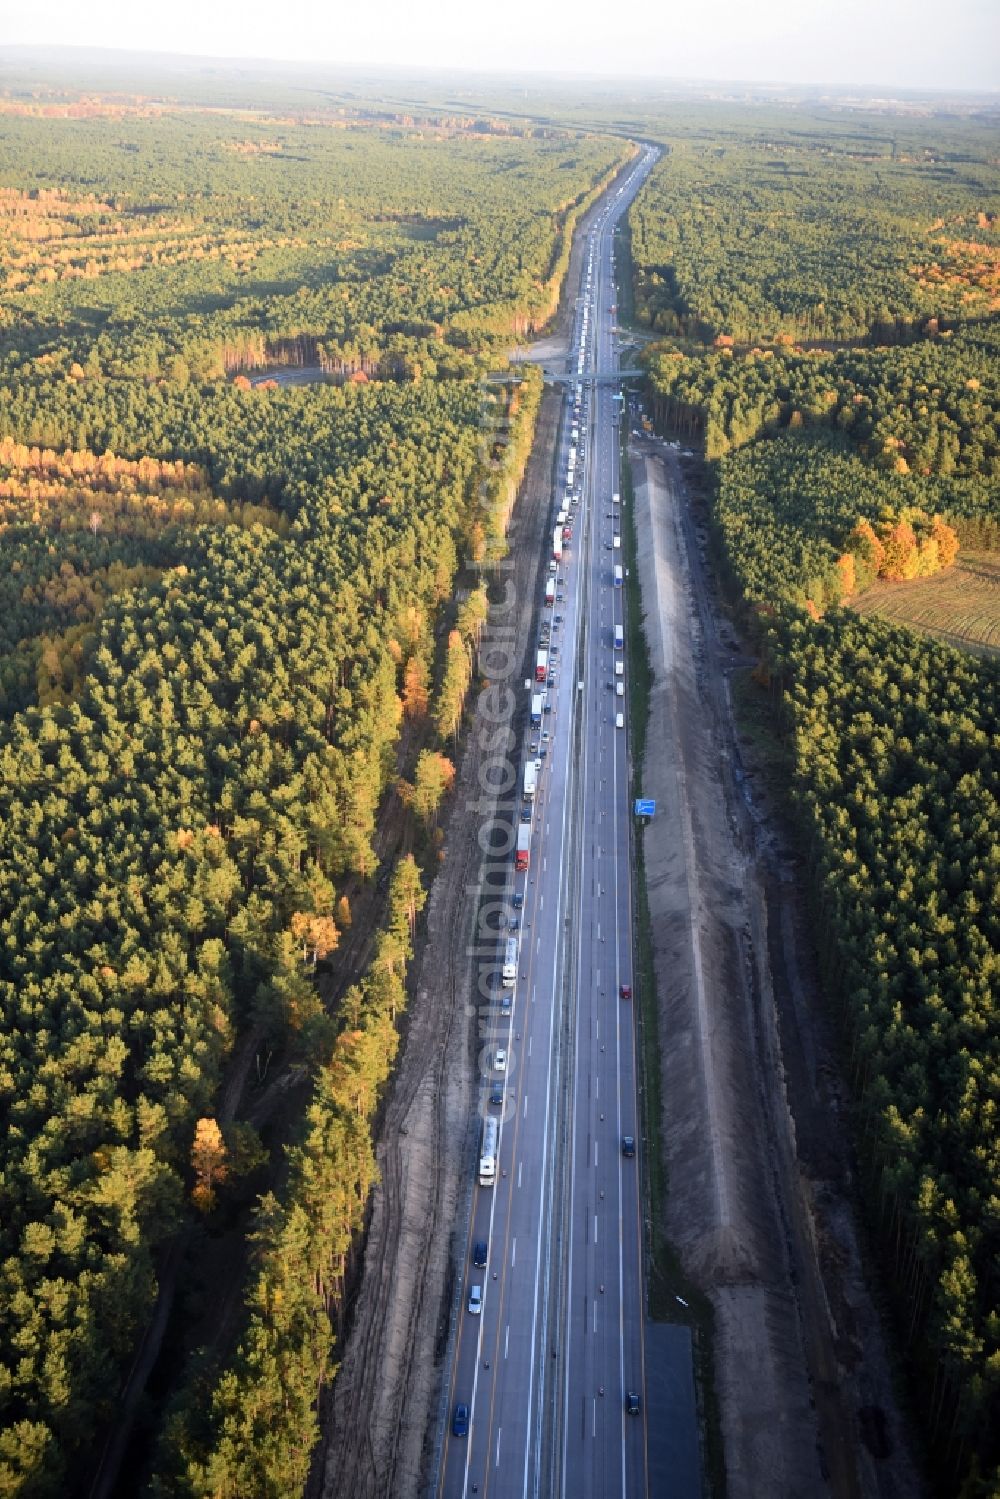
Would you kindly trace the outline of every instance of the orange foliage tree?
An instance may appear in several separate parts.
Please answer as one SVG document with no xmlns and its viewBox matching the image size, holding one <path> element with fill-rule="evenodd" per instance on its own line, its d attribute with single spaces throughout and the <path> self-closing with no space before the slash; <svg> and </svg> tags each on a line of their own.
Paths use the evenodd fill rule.
<svg viewBox="0 0 1000 1499">
<path fill-rule="evenodd" d="M 889 581 L 903 581 L 911 579 L 917 575 L 919 564 L 917 541 L 913 527 L 908 520 L 902 519 L 892 525 L 884 541 L 884 557 L 880 575 Z"/>
<path fill-rule="evenodd" d="M 226 1180 L 228 1173 L 226 1161 L 227 1152 L 220 1127 L 215 1119 L 206 1117 L 198 1120 L 196 1124 L 191 1156 L 191 1163 L 195 1176 L 195 1184 L 192 1190 L 192 1199 L 201 1212 L 209 1212 L 215 1206 L 215 1187 Z"/>
</svg>

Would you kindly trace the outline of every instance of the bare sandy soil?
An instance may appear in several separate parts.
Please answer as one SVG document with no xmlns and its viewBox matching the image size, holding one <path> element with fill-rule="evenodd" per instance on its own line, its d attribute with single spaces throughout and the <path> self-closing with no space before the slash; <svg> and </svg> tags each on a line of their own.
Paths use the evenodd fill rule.
<svg viewBox="0 0 1000 1499">
<path fill-rule="evenodd" d="M 657 816 L 644 835 L 648 896 L 654 942 L 663 1074 L 663 1132 L 669 1180 L 665 1230 L 690 1276 L 711 1299 L 716 1317 L 715 1377 L 721 1412 L 729 1499 L 758 1499 L 761 1495 L 911 1498 L 922 1491 L 895 1399 L 879 1323 L 861 1266 L 833 1051 L 818 1001 L 811 949 L 804 933 L 795 869 L 757 795 L 733 727 L 728 673 L 747 664 L 734 637 L 720 629 L 695 519 L 675 459 L 655 443 L 633 443 L 642 599 L 654 678 L 642 792 L 657 799 Z"/>
</svg>

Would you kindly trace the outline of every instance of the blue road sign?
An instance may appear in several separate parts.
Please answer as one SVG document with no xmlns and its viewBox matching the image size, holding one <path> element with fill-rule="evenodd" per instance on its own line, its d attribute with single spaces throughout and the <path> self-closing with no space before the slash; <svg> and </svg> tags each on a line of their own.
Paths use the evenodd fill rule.
<svg viewBox="0 0 1000 1499">
<path fill-rule="evenodd" d="M 636 799 L 634 803 L 634 816 L 655 816 L 656 804 L 655 800 L 649 799 Z"/>
</svg>

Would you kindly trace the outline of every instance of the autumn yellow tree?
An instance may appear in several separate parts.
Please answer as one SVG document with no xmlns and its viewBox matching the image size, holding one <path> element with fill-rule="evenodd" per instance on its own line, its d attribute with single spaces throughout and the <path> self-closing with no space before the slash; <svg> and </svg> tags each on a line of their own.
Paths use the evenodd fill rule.
<svg viewBox="0 0 1000 1499">
<path fill-rule="evenodd" d="M 205 1117 L 197 1120 L 191 1155 L 191 1164 L 195 1177 L 195 1184 L 192 1191 L 192 1199 L 201 1212 L 209 1213 L 215 1205 L 215 1188 L 226 1180 L 228 1173 L 226 1148 L 219 1125 L 214 1118 Z"/>
<path fill-rule="evenodd" d="M 419 718 L 426 714 L 429 700 L 427 663 L 421 655 L 413 654 L 408 659 L 404 673 L 403 700 L 404 713 L 409 718 Z"/>
<path fill-rule="evenodd" d="M 313 913 L 294 912 L 291 918 L 290 926 L 292 934 L 302 943 L 302 958 L 304 963 L 311 948 L 313 966 L 320 959 L 325 957 L 336 948 L 339 941 L 339 932 L 331 916 Z"/>
<path fill-rule="evenodd" d="M 904 581 L 916 576 L 918 568 L 918 553 L 916 537 L 913 527 L 908 520 L 900 519 L 890 529 L 884 541 L 884 557 L 880 574 L 889 581 Z"/>
<path fill-rule="evenodd" d="M 454 782 L 455 766 L 448 758 L 432 750 L 423 750 L 418 758 L 410 801 L 415 813 L 428 828 L 433 827 L 443 798 Z"/>
<path fill-rule="evenodd" d="M 848 600 L 855 593 L 857 584 L 856 575 L 855 558 L 853 553 L 849 551 L 839 557 L 836 564 L 838 584 L 841 602 Z"/>
<path fill-rule="evenodd" d="M 939 566 L 943 569 L 950 567 L 954 562 L 959 550 L 959 539 L 954 529 L 945 523 L 940 515 L 934 515 L 931 534 L 933 539 L 937 541 Z"/>
</svg>

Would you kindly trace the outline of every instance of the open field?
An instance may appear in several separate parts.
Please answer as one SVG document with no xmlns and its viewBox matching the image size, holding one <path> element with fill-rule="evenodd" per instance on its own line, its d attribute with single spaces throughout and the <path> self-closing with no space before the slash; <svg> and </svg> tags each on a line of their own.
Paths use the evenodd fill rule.
<svg viewBox="0 0 1000 1499">
<path fill-rule="evenodd" d="M 1000 554 L 993 552 L 970 552 L 961 554 L 954 567 L 934 577 L 901 584 L 877 584 L 858 597 L 855 605 L 861 612 L 880 616 L 933 635 L 948 644 L 980 654 L 1000 654 Z"/>
</svg>

